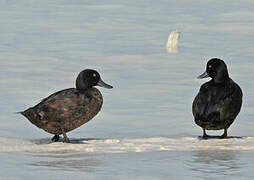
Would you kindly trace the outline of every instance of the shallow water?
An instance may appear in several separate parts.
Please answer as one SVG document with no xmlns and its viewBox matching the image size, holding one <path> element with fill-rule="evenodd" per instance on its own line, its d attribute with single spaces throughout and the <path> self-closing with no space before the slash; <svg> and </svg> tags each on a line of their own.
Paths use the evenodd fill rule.
<svg viewBox="0 0 254 180">
<path fill-rule="evenodd" d="M 254 23 L 253 2 L 249 0 L 243 1 L 228 1 L 224 0 L 219 2 L 195 0 L 163 1 L 127 1 L 123 2 L 110 0 L 106 2 L 82 0 L 69 1 L 65 0 L 41 1 L 1 0 L 0 5 L 0 53 L 0 85 L 1 89 L 0 138 L 0 170 L 0 174 L 3 179 L 85 179 L 163 179 L 221 179 L 253 179 L 252 169 L 254 148 L 253 113 L 252 109 L 253 95 L 253 38 Z M 78 72 L 86 68 L 98 69 L 104 81 L 114 86 L 112 90 L 99 88 L 105 98 L 102 110 L 92 121 L 67 134 L 74 143 L 70 144 L 58 143 L 50 143 L 50 135 L 32 125 L 23 116 L 13 113 L 34 105 L 47 96 L 56 91 L 74 86 L 74 82 Z M 243 138 L 199 140 L 201 129 L 194 124 L 191 112 L 191 103 L 201 84 L 208 80 L 197 80 L 196 77 L 204 71 L 206 62 L 210 57 L 220 57 L 226 61 L 230 75 L 242 88 L 244 95 L 243 107 L 235 122 L 229 129 L 229 135 Z M 164 49 L 169 33 L 177 29 L 181 34 L 177 53 L 169 53 Z M 224 132 L 208 132 L 218 135 Z"/>
</svg>

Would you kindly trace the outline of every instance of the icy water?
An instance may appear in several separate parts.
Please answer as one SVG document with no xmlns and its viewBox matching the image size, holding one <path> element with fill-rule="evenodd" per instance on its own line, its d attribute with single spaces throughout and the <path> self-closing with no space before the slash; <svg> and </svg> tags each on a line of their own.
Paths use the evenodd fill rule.
<svg viewBox="0 0 254 180">
<path fill-rule="evenodd" d="M 215 1 L 187 0 L 131 1 L 51 0 L 38 1 L 32 0 L 0 0 L 0 86 L 1 90 L 0 117 L 0 179 L 111 179 L 196 179 L 253 179 L 254 147 L 253 95 L 254 39 L 254 4 L 253 0 L 239 1 Z M 72 144 L 50 143 L 51 135 L 36 127 L 23 117 L 15 112 L 23 110 L 36 104 L 52 93 L 62 89 L 73 87 L 77 73 L 86 68 L 98 69 L 104 81 L 114 86 L 111 90 L 99 88 L 104 98 L 104 103 L 101 111 L 93 120 L 68 134 Z M 204 71 L 207 60 L 212 57 L 220 57 L 226 61 L 230 75 L 242 88 L 244 93 L 243 106 L 241 112 L 229 130 L 229 135 L 242 138 L 200 140 L 198 136 L 202 134 L 201 129 L 194 124 L 191 109 L 191 104 L 201 84 L 208 80 L 197 80 L 196 77 Z M 169 53 L 164 49 L 169 33 L 174 30 L 181 31 L 178 52 Z M 222 131 L 207 133 L 219 135 Z"/>
</svg>

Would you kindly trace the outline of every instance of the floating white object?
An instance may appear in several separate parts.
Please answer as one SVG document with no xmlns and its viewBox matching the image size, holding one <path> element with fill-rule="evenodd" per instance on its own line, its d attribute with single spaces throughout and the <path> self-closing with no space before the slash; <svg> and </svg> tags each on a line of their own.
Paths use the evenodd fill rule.
<svg viewBox="0 0 254 180">
<path fill-rule="evenodd" d="M 167 43 L 166 44 L 166 50 L 171 53 L 172 52 L 178 52 L 178 44 L 181 32 L 176 31 L 172 31 L 169 36 L 168 39 Z"/>
</svg>

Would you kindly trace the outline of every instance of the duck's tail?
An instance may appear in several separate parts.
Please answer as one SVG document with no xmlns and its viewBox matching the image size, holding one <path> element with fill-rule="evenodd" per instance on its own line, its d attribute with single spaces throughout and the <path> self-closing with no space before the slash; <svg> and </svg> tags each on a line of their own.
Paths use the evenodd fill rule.
<svg viewBox="0 0 254 180">
<path fill-rule="evenodd" d="M 32 121 L 37 118 L 36 115 L 37 114 L 32 112 L 34 111 L 30 108 L 24 111 L 17 112 L 15 113 L 21 114 L 29 120 Z"/>
<path fill-rule="evenodd" d="M 20 114 L 24 115 L 24 111 L 20 111 L 18 112 L 14 112 L 14 114 Z"/>
<path fill-rule="evenodd" d="M 24 111 L 17 112 L 15 113 L 21 114 L 29 120 L 29 121 L 37 126 L 38 126 L 39 123 L 40 125 L 39 121 L 40 123 L 40 118 L 38 114 L 31 108 L 28 109 Z"/>
</svg>

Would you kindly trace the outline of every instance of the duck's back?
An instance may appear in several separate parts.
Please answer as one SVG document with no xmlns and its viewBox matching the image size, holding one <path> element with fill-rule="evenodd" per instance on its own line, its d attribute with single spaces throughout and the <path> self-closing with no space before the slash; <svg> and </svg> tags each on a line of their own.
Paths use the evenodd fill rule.
<svg viewBox="0 0 254 180">
<path fill-rule="evenodd" d="M 193 102 L 192 109 L 195 121 L 198 125 L 206 129 L 215 130 L 227 128 L 231 125 L 236 117 L 240 111 L 242 103 L 242 92 L 240 88 L 231 78 L 228 82 L 224 83 L 214 83 L 212 80 L 202 85 L 199 92 Z"/>
<path fill-rule="evenodd" d="M 38 127 L 43 129 L 48 132 L 57 135 L 62 134 L 62 128 L 67 132 L 72 130 L 82 125 L 90 120 L 100 111 L 103 101 L 102 96 L 98 89 L 94 88 L 81 92 L 74 88 L 69 88 L 71 89 L 66 89 L 55 93 L 44 99 L 40 103 L 33 107 L 28 109 L 21 113 L 26 117 L 34 124 Z"/>
</svg>

